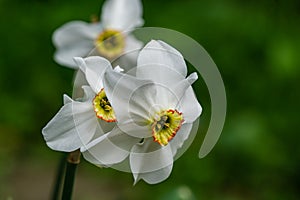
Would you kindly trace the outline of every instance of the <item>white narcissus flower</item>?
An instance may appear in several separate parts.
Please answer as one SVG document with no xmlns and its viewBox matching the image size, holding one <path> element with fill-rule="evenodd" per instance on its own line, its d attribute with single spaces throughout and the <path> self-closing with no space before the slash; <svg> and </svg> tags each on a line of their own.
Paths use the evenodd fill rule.
<svg viewBox="0 0 300 200">
<path fill-rule="evenodd" d="M 196 98 L 191 85 L 198 78 L 196 72 L 186 78 L 187 72 L 185 61 L 180 53 L 172 47 L 161 41 L 151 41 L 140 53 L 138 59 L 138 65 L 136 71 L 136 77 L 107 70 L 103 78 L 104 88 L 109 101 L 113 108 L 117 119 L 117 126 L 111 131 L 93 140 L 81 149 L 85 158 L 92 163 L 112 167 L 123 162 L 129 162 L 130 168 L 136 182 L 141 179 L 151 184 L 159 183 L 169 177 L 172 169 L 174 158 L 177 152 L 188 138 L 195 120 L 200 116 L 202 109 Z M 92 75 L 85 74 L 87 79 Z"/>
<path fill-rule="evenodd" d="M 43 128 L 42 132 L 47 145 L 52 149 L 60 151 L 69 152 L 76 150 L 88 143 L 93 138 L 98 137 L 104 133 L 109 131 L 114 127 L 115 123 L 109 123 L 117 121 L 116 120 L 114 112 L 106 96 L 101 78 L 106 69 L 108 68 L 112 69 L 110 62 L 103 58 L 99 57 L 89 57 L 85 59 L 79 58 L 74 58 L 74 59 L 82 71 L 88 76 L 87 81 L 90 86 L 83 86 L 84 94 L 83 98 L 77 100 L 73 100 L 64 94 L 64 105 L 49 123 Z M 116 66 L 115 71 L 121 71 L 122 69 Z M 87 64 L 90 68 L 85 68 Z"/>
<path fill-rule="evenodd" d="M 60 64 L 69 67 L 77 69 L 78 67 L 73 60 L 73 57 L 85 57 L 89 55 L 93 49 L 97 50 L 92 54 L 100 55 L 110 60 L 114 59 L 124 53 L 133 51 L 142 48 L 142 43 L 126 32 L 134 28 L 142 26 L 144 22 L 142 18 L 142 5 L 140 0 L 106 0 L 102 8 L 101 22 L 92 23 L 88 23 L 81 21 L 74 21 L 67 23 L 55 31 L 53 35 L 53 42 L 57 50 L 54 56 L 55 61 Z"/>
</svg>

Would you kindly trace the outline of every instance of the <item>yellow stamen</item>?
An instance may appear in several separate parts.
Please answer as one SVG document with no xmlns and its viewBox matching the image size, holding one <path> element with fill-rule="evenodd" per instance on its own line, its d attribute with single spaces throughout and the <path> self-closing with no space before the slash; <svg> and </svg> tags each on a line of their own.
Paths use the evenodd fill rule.
<svg viewBox="0 0 300 200">
<path fill-rule="evenodd" d="M 124 51 L 125 45 L 125 39 L 124 35 L 120 32 L 116 30 L 111 29 L 107 29 L 100 33 L 95 42 L 95 45 L 99 53 L 104 56 L 108 58 L 114 58 L 118 56 Z"/>
<path fill-rule="evenodd" d="M 183 117 L 181 112 L 180 114 L 177 110 L 173 110 L 169 109 L 171 110 L 166 110 L 159 113 L 157 118 L 153 120 L 152 127 L 152 134 L 155 142 L 157 142 L 161 145 L 164 146 L 168 144 L 171 139 L 175 136 L 177 132 L 180 128 L 183 122 Z"/>
<path fill-rule="evenodd" d="M 109 101 L 108 100 L 104 90 L 105 89 L 101 89 L 101 90 L 95 97 L 93 101 L 94 111 L 96 112 L 96 116 L 101 119 L 107 122 L 115 122 L 116 120 L 115 114 L 114 111 L 111 106 Z"/>
</svg>

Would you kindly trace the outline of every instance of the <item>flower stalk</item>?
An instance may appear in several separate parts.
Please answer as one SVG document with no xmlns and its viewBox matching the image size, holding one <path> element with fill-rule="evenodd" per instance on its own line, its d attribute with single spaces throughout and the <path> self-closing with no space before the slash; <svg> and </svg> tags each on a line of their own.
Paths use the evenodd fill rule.
<svg viewBox="0 0 300 200">
<path fill-rule="evenodd" d="M 58 166 L 57 171 L 55 182 L 55 184 L 53 190 L 52 196 L 52 200 L 58 200 L 59 198 L 60 193 L 61 195 L 61 190 L 62 182 L 65 170 L 66 156 L 66 154 L 64 154 L 61 159 Z"/>
<path fill-rule="evenodd" d="M 70 200 L 72 197 L 73 188 L 74 184 L 75 177 L 77 166 L 80 162 L 80 158 L 81 154 L 79 149 L 77 150 L 69 153 L 69 154 L 67 158 L 67 163 L 65 177 L 63 190 L 62 199 L 65 200 Z"/>
</svg>

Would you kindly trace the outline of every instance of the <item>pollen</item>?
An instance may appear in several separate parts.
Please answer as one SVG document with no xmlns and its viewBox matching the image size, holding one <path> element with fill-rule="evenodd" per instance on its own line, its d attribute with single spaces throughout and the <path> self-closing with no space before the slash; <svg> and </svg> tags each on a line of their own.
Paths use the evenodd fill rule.
<svg viewBox="0 0 300 200">
<path fill-rule="evenodd" d="M 171 139 L 175 137 L 176 134 L 180 128 L 184 120 L 183 119 L 182 113 L 180 113 L 176 110 L 173 110 L 169 109 L 171 110 L 166 110 L 159 113 L 158 114 L 155 120 L 153 121 L 152 126 L 152 135 L 154 139 L 154 141 L 159 143 L 160 145 L 164 146 L 168 144 Z"/>
<path fill-rule="evenodd" d="M 105 93 L 104 89 L 100 89 L 102 90 L 97 94 L 93 100 L 94 111 L 95 111 L 97 117 L 107 122 L 115 122 L 116 120 L 115 114 L 113 109 Z"/>
<path fill-rule="evenodd" d="M 124 51 L 125 45 L 125 39 L 124 35 L 120 32 L 116 30 L 111 29 L 107 29 L 100 33 L 96 39 L 95 44 L 95 45 L 97 49 L 100 54 L 101 55 L 108 58 L 114 58 L 118 56 Z"/>
</svg>

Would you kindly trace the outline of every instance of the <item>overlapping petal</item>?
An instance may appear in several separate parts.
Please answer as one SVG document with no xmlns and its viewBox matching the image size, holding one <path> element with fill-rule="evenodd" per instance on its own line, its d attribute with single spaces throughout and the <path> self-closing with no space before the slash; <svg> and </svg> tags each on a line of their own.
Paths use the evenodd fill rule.
<svg viewBox="0 0 300 200">
<path fill-rule="evenodd" d="M 155 171 L 143 173 L 133 173 L 134 179 L 134 184 L 136 184 L 141 179 L 150 184 L 156 184 L 160 183 L 165 180 L 169 177 L 172 171 L 173 165 L 173 163 L 172 163 L 168 166 Z"/>
<path fill-rule="evenodd" d="M 103 88 L 103 86 L 102 79 L 103 75 L 107 68 L 113 69 L 109 61 L 104 58 L 97 56 L 93 56 L 85 58 L 75 57 L 74 60 L 82 71 L 85 73 L 86 79 L 96 94 L 97 93 Z"/>
<path fill-rule="evenodd" d="M 197 74 L 195 73 L 191 73 L 187 78 L 183 79 L 175 84 L 170 86 L 170 92 L 171 90 L 173 94 L 174 92 L 175 98 L 173 97 L 170 98 L 170 102 L 172 102 L 173 100 L 172 106 L 174 102 L 175 105 L 176 104 L 177 109 L 179 104 L 179 103 L 182 98 L 187 95 L 189 95 L 185 98 L 190 98 L 191 93 L 186 93 L 186 92 L 191 86 L 198 78 Z M 193 106 L 198 106 L 196 105 L 190 105 Z M 192 95 L 191 98 L 193 97 Z"/>
<path fill-rule="evenodd" d="M 195 121 L 201 114 L 202 112 L 202 108 L 196 97 L 196 96 L 191 86 L 189 87 L 188 87 L 184 95 L 180 101 L 178 105 L 178 109 L 182 111 L 183 115 L 184 118 L 186 123 L 191 123 Z"/>
<path fill-rule="evenodd" d="M 81 150 L 86 160 L 87 160 L 95 164 L 103 165 L 108 166 L 122 162 L 123 160 L 127 158 L 133 145 L 134 145 L 140 141 L 140 139 L 128 135 L 122 132 L 123 131 L 116 126 L 113 130 L 108 133 L 101 136 L 90 143 L 82 147 Z"/>
<path fill-rule="evenodd" d="M 97 125 L 96 119 L 94 115 L 93 109 L 90 102 L 82 102 L 70 101 L 70 98 L 65 98 L 66 103 L 59 111 L 51 121 L 44 127 L 42 131 L 44 138 L 46 142 L 49 147 L 55 150 L 64 151 L 68 152 L 73 151 L 79 148 L 84 144 L 90 141 L 94 134 L 96 129 Z"/>
<path fill-rule="evenodd" d="M 130 108 L 130 104 L 134 103 L 131 98 L 132 94 L 137 90 L 138 90 L 144 93 L 139 95 L 140 99 L 144 104 L 145 106 L 135 107 L 144 119 L 146 120 L 148 117 L 147 109 L 153 105 L 153 95 L 155 95 L 155 88 L 153 82 L 146 80 L 141 80 L 126 74 L 123 74 L 110 70 L 105 73 L 103 80 L 104 86 L 108 99 L 109 99 L 114 110 L 119 123 L 124 123 L 129 121 L 132 119 L 128 109 Z M 154 90 L 142 90 L 146 87 L 150 87 Z"/>
<path fill-rule="evenodd" d="M 124 52 L 115 59 L 113 60 L 114 66 L 116 65 L 120 65 L 125 71 L 127 73 L 134 75 L 137 73 L 135 71 L 137 63 L 137 59 L 138 55 L 144 44 L 140 41 L 136 39 L 136 38 L 129 34 L 127 35 L 126 35 Z"/>
<path fill-rule="evenodd" d="M 184 142 L 188 139 L 190 133 L 193 125 L 192 123 L 184 123 L 180 128 L 178 132 L 177 132 L 175 137 L 169 142 L 172 152 L 173 158 L 176 154 L 178 149 L 179 149 L 183 146 Z"/>
<path fill-rule="evenodd" d="M 130 155 L 130 162 L 131 170 L 134 176 L 136 183 L 139 179 L 143 179 L 149 183 L 157 183 L 162 181 L 166 179 L 170 174 L 173 164 L 173 158 L 171 146 L 169 145 L 161 147 L 158 143 L 153 142 L 152 138 L 147 138 L 149 139 L 145 139 L 143 143 L 136 144 L 132 149 Z"/>
<path fill-rule="evenodd" d="M 171 66 L 166 65 L 164 64 L 154 63 L 150 63 L 148 64 L 138 65 L 136 71 L 136 77 L 140 78 L 141 79 L 146 79 L 151 80 L 157 84 L 161 84 L 165 86 L 165 87 L 169 87 L 173 85 L 178 83 L 178 81 L 185 79 L 185 77 Z"/>
<path fill-rule="evenodd" d="M 151 66 L 154 64 L 163 66 L 163 65 L 177 72 L 183 76 L 180 77 L 186 77 L 187 73 L 187 69 L 183 56 L 177 50 L 166 43 L 162 41 L 156 40 L 152 40 L 142 49 L 139 55 L 137 63 L 138 66 L 148 66 L 150 69 L 147 70 L 147 73 L 143 73 L 144 69 L 139 70 L 139 67 L 137 70 L 137 77 L 149 79 L 150 78 L 156 78 L 158 71 L 156 70 L 151 70 Z M 152 79 L 155 80 L 157 79 Z"/>
<path fill-rule="evenodd" d="M 176 135 L 182 137 L 174 137 L 172 141 L 171 139 L 170 146 L 171 144 L 174 160 L 176 160 L 183 155 L 183 154 L 189 147 L 195 138 L 198 132 L 199 124 L 200 120 L 199 118 L 192 123 L 185 123 L 182 125 L 182 129 L 185 129 L 186 133 L 185 131 L 184 134 Z M 184 140 L 184 142 L 183 142 L 179 140 Z M 178 140 L 180 141 L 175 141 Z"/>
<path fill-rule="evenodd" d="M 86 79 L 85 75 L 79 68 L 75 73 L 73 82 L 73 86 L 72 97 L 74 99 L 82 98 L 83 94 L 84 95 L 82 87 L 84 85 L 88 85 L 88 83 Z"/>
</svg>

